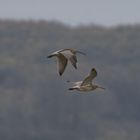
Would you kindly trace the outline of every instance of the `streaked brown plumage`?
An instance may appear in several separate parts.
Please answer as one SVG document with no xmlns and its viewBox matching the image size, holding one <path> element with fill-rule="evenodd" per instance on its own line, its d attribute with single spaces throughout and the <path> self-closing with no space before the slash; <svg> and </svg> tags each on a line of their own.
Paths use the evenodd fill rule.
<svg viewBox="0 0 140 140">
<path fill-rule="evenodd" d="M 55 52 L 48 56 L 48 58 L 55 57 L 59 58 L 58 59 L 58 66 L 60 77 L 62 75 L 65 70 L 66 66 L 67 66 L 68 60 L 69 60 L 75 69 L 77 69 L 77 65 L 75 64 L 77 64 L 77 60 L 76 53 L 80 53 L 84 55 L 85 55 L 85 53 L 72 49 L 62 49 L 64 50 L 59 50 Z"/>
<path fill-rule="evenodd" d="M 97 70 L 96 72 L 95 68 L 92 68 L 89 75 L 82 81 L 75 82 L 73 87 L 69 88 L 69 90 L 72 90 L 85 91 L 83 92 L 95 90 L 97 88 L 106 89 L 102 87 L 97 85 L 92 84 L 92 80 L 97 76 Z"/>
</svg>

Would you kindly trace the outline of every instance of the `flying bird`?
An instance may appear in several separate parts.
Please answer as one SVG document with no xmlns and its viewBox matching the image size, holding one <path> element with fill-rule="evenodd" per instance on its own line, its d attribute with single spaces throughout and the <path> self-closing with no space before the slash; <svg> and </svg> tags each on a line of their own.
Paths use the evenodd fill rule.
<svg viewBox="0 0 140 140">
<path fill-rule="evenodd" d="M 92 80 L 97 76 L 97 70 L 96 72 L 95 68 L 92 68 L 89 75 L 82 81 L 74 82 L 74 86 L 68 89 L 71 90 L 75 90 L 82 91 L 87 92 L 85 91 L 90 91 L 94 90 L 98 88 L 104 89 L 106 89 L 102 87 L 94 84 L 92 84 Z"/>
<path fill-rule="evenodd" d="M 77 64 L 76 66 L 77 62 L 77 59 L 76 54 L 79 53 L 84 55 L 86 54 L 82 52 L 77 50 L 71 49 L 61 49 L 63 50 L 59 50 L 55 52 L 53 52 L 50 56 L 49 54 L 48 58 L 55 57 L 57 57 L 58 61 L 59 76 L 60 75 L 61 76 L 65 70 L 65 69 L 67 65 L 68 61 L 70 61 L 74 68 L 77 69 Z"/>
</svg>

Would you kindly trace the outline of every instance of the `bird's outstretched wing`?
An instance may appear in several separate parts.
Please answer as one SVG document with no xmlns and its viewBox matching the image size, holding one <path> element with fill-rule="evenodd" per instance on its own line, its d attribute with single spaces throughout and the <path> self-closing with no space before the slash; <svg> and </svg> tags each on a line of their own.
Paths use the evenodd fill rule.
<svg viewBox="0 0 140 140">
<path fill-rule="evenodd" d="M 77 60 L 77 59 L 76 55 L 72 55 L 69 60 L 70 60 L 71 64 L 75 67 L 76 70 L 77 68 L 77 64 L 76 66 Z"/>
<path fill-rule="evenodd" d="M 82 86 L 90 84 L 92 84 L 92 80 L 97 76 L 97 71 L 93 68 L 92 68 L 89 75 L 84 79 L 81 85 Z"/>
<path fill-rule="evenodd" d="M 65 56 L 63 54 L 59 53 L 58 57 L 57 55 L 58 59 L 58 66 L 60 77 L 62 75 L 66 67 L 68 59 L 67 61 L 67 57 L 66 59 Z"/>
<path fill-rule="evenodd" d="M 77 68 L 77 64 L 76 66 L 77 60 L 76 53 L 74 52 L 70 49 L 64 49 L 59 52 L 64 55 L 71 63 L 74 67 L 76 70 Z"/>
</svg>

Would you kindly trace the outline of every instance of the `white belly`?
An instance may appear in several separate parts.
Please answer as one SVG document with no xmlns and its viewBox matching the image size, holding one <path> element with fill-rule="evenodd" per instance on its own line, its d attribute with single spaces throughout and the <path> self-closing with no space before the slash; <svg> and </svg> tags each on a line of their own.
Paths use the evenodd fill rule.
<svg viewBox="0 0 140 140">
<path fill-rule="evenodd" d="M 92 86 L 82 86 L 78 89 L 76 90 L 81 91 L 86 91 L 84 92 L 89 91 L 90 91 L 94 90 Z"/>
</svg>

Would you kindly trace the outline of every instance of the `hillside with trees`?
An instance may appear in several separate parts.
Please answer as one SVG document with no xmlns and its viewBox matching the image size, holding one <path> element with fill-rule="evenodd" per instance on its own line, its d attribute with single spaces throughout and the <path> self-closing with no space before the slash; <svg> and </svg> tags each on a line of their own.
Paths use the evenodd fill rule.
<svg viewBox="0 0 140 140">
<path fill-rule="evenodd" d="M 140 105 L 140 88 L 139 84 L 140 76 L 140 24 L 136 25 L 121 25 L 114 27 L 106 27 L 95 25 L 84 26 L 84 25 L 73 27 L 57 22 L 41 21 L 26 21 L 0 20 L 0 139 L 5 140 L 56 140 L 140 140 L 140 113 L 139 109 Z M 58 73 L 55 59 L 49 59 L 45 57 L 54 51 L 64 48 L 74 48 L 86 53 L 86 56 L 78 55 L 78 68 L 76 71 L 70 64 L 66 69 L 62 77 L 60 77 Z M 103 90 L 98 89 L 87 94 L 81 94 L 77 91 L 69 91 L 68 88 L 73 84 L 70 82 L 82 80 L 89 72 L 93 66 L 97 69 L 98 75 L 94 81 L 96 83 L 101 85 L 107 89 Z M 70 83 L 66 83 L 69 79 Z"/>
</svg>

